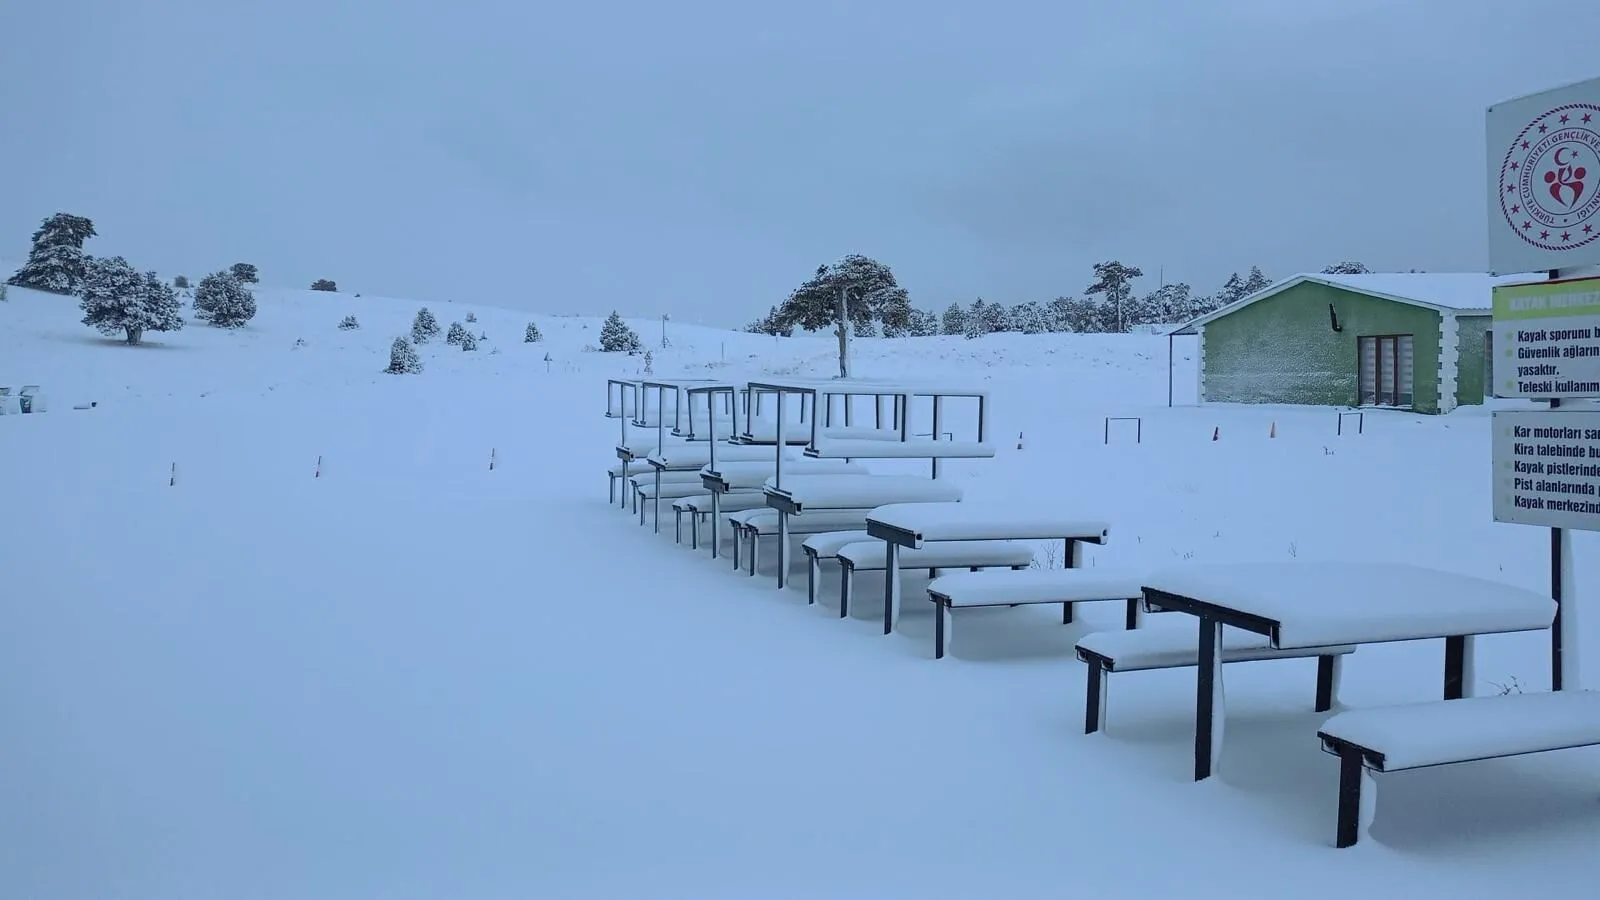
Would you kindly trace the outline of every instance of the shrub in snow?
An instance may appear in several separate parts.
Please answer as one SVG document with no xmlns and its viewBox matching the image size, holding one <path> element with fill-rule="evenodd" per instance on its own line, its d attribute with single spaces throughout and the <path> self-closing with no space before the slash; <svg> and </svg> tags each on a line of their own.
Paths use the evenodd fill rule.
<svg viewBox="0 0 1600 900">
<path fill-rule="evenodd" d="M 83 323 L 108 336 L 124 335 L 128 344 L 139 344 L 145 331 L 178 331 L 183 325 L 176 293 L 152 272 L 141 275 L 120 256 L 107 259 L 89 259 L 79 291 L 80 307 L 84 311 Z"/>
<path fill-rule="evenodd" d="M 600 349 L 604 352 L 625 352 L 631 354 L 638 353 L 642 348 L 639 336 L 621 318 L 617 312 L 613 311 L 604 322 L 600 338 Z"/>
<path fill-rule="evenodd" d="M 227 272 L 243 284 L 259 283 L 258 271 L 255 265 L 241 262 L 233 264 Z"/>
<path fill-rule="evenodd" d="M 473 351 L 477 349 L 478 343 L 478 338 L 473 335 L 470 331 L 463 329 L 459 343 L 463 351 Z"/>
<path fill-rule="evenodd" d="M 421 307 L 414 318 L 411 333 L 411 341 L 419 345 L 425 343 L 439 333 L 440 327 L 435 317 L 427 307 Z"/>
<path fill-rule="evenodd" d="M 336 283 L 332 280 L 326 279 L 318 279 L 312 283 L 309 289 L 315 291 L 334 292 L 338 290 Z"/>
<path fill-rule="evenodd" d="M 75 294 L 85 279 L 89 259 L 81 249 L 88 238 L 98 236 L 89 218 L 63 213 L 57 213 L 45 219 L 32 236 L 32 244 L 27 261 L 7 282 L 12 285 L 60 294 Z"/>
<path fill-rule="evenodd" d="M 338 328 L 341 330 L 354 330 L 360 327 L 356 317 L 352 315 L 348 315 L 339 321 Z"/>
<path fill-rule="evenodd" d="M 446 342 L 450 345 L 459 345 L 467 333 L 463 325 L 459 322 L 452 322 L 446 334 Z"/>
<path fill-rule="evenodd" d="M 186 289 L 190 287 L 190 282 L 186 275 L 177 275 L 173 281 L 173 287 L 180 289 Z"/>
<path fill-rule="evenodd" d="M 422 370 L 422 362 L 413 344 L 404 337 L 396 337 L 392 343 L 390 362 L 385 372 L 391 374 L 419 374 Z"/>
<path fill-rule="evenodd" d="M 195 290 L 193 305 L 197 318 L 216 326 L 229 329 L 241 327 L 253 318 L 257 311 L 254 296 L 230 270 L 205 276 Z"/>
<path fill-rule="evenodd" d="M 529 322 L 525 330 L 524 342 L 534 343 L 542 341 L 542 335 L 534 322 Z"/>
<path fill-rule="evenodd" d="M 469 311 L 464 318 L 467 323 L 477 323 L 477 318 L 474 313 Z"/>
</svg>

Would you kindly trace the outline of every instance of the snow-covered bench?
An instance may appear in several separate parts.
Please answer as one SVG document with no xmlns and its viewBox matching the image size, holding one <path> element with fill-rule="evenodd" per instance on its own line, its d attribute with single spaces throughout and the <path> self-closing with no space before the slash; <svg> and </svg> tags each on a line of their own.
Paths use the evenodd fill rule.
<svg viewBox="0 0 1600 900">
<path fill-rule="evenodd" d="M 701 519 L 708 517 L 717 512 L 737 512 L 766 507 L 764 494 L 757 490 L 741 490 L 732 492 L 724 492 L 719 495 L 701 492 L 674 500 L 673 506 L 675 517 L 675 542 L 681 543 L 683 515 L 690 514 L 691 549 L 699 549 L 699 528 Z M 717 508 L 712 509 L 715 501 Z"/>
<path fill-rule="evenodd" d="M 802 544 L 802 549 L 807 558 L 808 566 L 807 601 L 809 605 L 815 605 L 821 574 L 821 563 L 825 560 L 836 559 L 839 551 L 848 545 L 871 539 L 864 530 L 849 530 L 822 533 L 811 535 Z"/>
<path fill-rule="evenodd" d="M 613 465 L 607 469 L 608 483 L 608 503 L 618 503 L 617 487 L 620 481 L 649 473 L 653 470 L 643 458 L 635 460 L 626 460 Z M 619 504 L 625 508 L 627 503 L 627 494 L 625 491 Z"/>
<path fill-rule="evenodd" d="M 655 500 L 655 509 L 659 510 L 659 500 L 675 500 L 679 498 L 701 494 L 705 491 L 698 481 L 698 472 L 684 473 L 662 473 L 661 481 L 635 481 L 635 504 L 639 514 L 639 525 L 644 525 L 649 504 Z"/>
<path fill-rule="evenodd" d="M 1034 557 L 1033 548 L 1026 543 L 1007 541 L 956 541 L 928 543 L 916 550 L 906 550 L 899 553 L 901 566 L 913 568 L 965 568 L 974 572 L 991 567 L 1022 569 L 1031 565 Z M 848 616 L 854 573 L 865 571 L 886 571 L 889 554 L 885 543 L 870 538 L 864 541 L 848 545 L 836 553 L 841 568 L 840 619 Z M 885 628 L 889 626 L 888 617 L 890 613 L 885 610 Z"/>
<path fill-rule="evenodd" d="M 702 485 L 711 495 L 725 495 L 736 491 L 753 490 L 759 494 L 778 472 L 775 459 L 770 458 L 762 461 L 746 461 L 723 464 L 720 460 L 715 467 L 708 465 L 700 473 Z M 841 460 L 810 460 L 794 456 L 792 451 L 784 450 L 783 472 L 785 476 L 803 474 L 871 475 L 870 471 L 861 465 Z M 711 504 L 700 509 L 706 511 L 711 523 L 711 544 L 713 559 L 719 555 L 721 540 L 720 527 L 722 507 L 718 496 L 713 496 Z M 777 449 L 769 450 L 769 455 L 776 455 Z M 738 511 L 745 507 L 735 507 L 729 511 Z M 757 505 L 766 505 L 764 499 Z"/>
<path fill-rule="evenodd" d="M 885 634 L 891 633 L 900 604 L 899 555 L 932 542 L 969 541 L 1059 541 L 1063 543 L 1068 567 L 1080 568 L 1084 543 L 1104 544 L 1109 535 L 1109 524 L 1104 521 L 1067 516 L 1050 509 L 1036 510 L 1019 509 L 1015 504 L 932 502 L 888 504 L 877 508 L 869 518 L 866 529 L 873 538 L 883 541 L 888 555 L 885 582 Z"/>
<path fill-rule="evenodd" d="M 953 609 L 1061 603 L 1063 609 L 1062 620 L 1064 624 L 1073 622 L 1075 603 L 1105 601 L 1123 601 L 1125 605 L 1125 627 L 1132 630 L 1138 626 L 1143 597 L 1141 585 L 1144 572 L 1094 567 L 1090 568 L 1034 569 L 972 573 L 955 573 L 935 578 L 928 586 L 928 594 L 938 608 L 935 636 L 935 658 L 943 658 L 950 638 Z M 906 551 L 901 564 L 908 565 L 914 551 Z"/>
<path fill-rule="evenodd" d="M 952 484 L 919 477 L 881 475 L 866 477 L 819 474 L 807 474 L 784 478 L 781 486 L 770 483 L 764 488 L 770 506 L 778 511 L 780 534 L 786 527 L 787 517 L 828 510 L 871 509 L 890 504 L 955 503 L 963 497 L 963 489 Z M 781 540 L 779 550 L 780 558 L 777 582 L 780 589 L 787 584 L 788 551 L 787 542 Z M 867 441 L 873 445 L 885 442 Z"/>
<path fill-rule="evenodd" d="M 748 544 L 747 574 L 754 576 L 757 570 L 760 539 L 764 537 L 780 537 L 779 565 L 787 565 L 789 557 L 786 545 L 786 538 L 861 528 L 871 508 L 824 510 L 790 518 L 785 522 L 779 512 L 770 508 L 761 508 L 734 515 L 738 520 L 734 527 L 735 536 L 734 569 L 740 568 L 740 542 Z"/>
<path fill-rule="evenodd" d="M 1107 677 L 1108 673 L 1197 667 L 1199 663 L 1197 628 L 1160 626 L 1118 631 L 1096 632 L 1084 636 L 1076 644 L 1076 656 L 1088 666 L 1085 718 L 1085 734 L 1103 730 L 1107 696 Z M 1330 710 L 1336 696 L 1337 659 L 1355 651 L 1355 645 L 1343 645 L 1274 649 L 1267 637 L 1229 628 L 1224 630 L 1220 651 L 1222 663 L 1307 658 L 1319 659 L 1314 709 L 1319 712 Z"/>
<path fill-rule="evenodd" d="M 1567 690 L 1552 692 L 1455 699 L 1346 711 L 1329 718 L 1317 732 L 1323 750 L 1340 758 L 1336 846 L 1342 848 L 1356 844 L 1375 813 L 1376 785 L 1371 773 L 1384 773 L 1600 745 L 1600 691 Z"/>
<path fill-rule="evenodd" d="M 725 460 L 731 463 L 739 461 L 759 461 L 773 456 L 774 451 L 765 448 L 727 444 L 718 444 L 714 448 L 710 442 L 685 443 L 680 445 L 668 447 L 648 457 L 646 461 L 654 472 L 657 483 L 661 482 L 666 474 L 675 472 L 690 473 L 690 478 L 700 481 L 702 470 L 715 460 L 718 466 Z M 657 495 L 654 499 L 655 530 L 660 531 L 660 501 L 663 497 Z M 644 511 L 641 509 L 641 523 Z"/>
</svg>

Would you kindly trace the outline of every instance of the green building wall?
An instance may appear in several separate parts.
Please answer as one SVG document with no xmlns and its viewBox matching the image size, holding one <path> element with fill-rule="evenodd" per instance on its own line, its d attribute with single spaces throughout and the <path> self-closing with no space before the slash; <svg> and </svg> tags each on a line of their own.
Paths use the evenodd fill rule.
<svg viewBox="0 0 1600 900">
<path fill-rule="evenodd" d="M 1474 405 L 1483 403 L 1489 375 L 1485 370 L 1487 359 L 1485 344 L 1487 334 L 1491 329 L 1492 317 L 1487 315 L 1475 316 L 1457 316 L 1458 328 L 1458 358 L 1459 362 L 1456 399 L 1458 405 Z"/>
<path fill-rule="evenodd" d="M 1202 397 L 1207 402 L 1268 403 L 1357 406 L 1358 335 L 1413 334 L 1413 409 L 1420 412 L 1438 412 L 1441 317 L 1435 310 L 1384 300 L 1307 281 L 1208 323 L 1203 328 Z M 1332 331 L 1328 308 L 1330 302 L 1336 311 L 1342 331 Z"/>
</svg>

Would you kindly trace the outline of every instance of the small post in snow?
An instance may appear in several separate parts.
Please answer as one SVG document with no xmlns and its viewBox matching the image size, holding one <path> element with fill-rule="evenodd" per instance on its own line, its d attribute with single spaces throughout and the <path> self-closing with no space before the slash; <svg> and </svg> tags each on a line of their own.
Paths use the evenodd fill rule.
<svg viewBox="0 0 1600 900">
<path fill-rule="evenodd" d="M 175 486 L 176 480 L 176 464 L 174 460 L 171 465 L 169 477 L 169 487 Z"/>
<path fill-rule="evenodd" d="M 492 447 L 489 459 L 489 465 L 488 467 L 490 471 L 494 471 L 496 466 L 496 450 Z"/>
<path fill-rule="evenodd" d="M 320 478 L 320 474 L 322 466 L 322 457 L 320 454 L 317 458 L 314 470 L 314 478 Z"/>
</svg>

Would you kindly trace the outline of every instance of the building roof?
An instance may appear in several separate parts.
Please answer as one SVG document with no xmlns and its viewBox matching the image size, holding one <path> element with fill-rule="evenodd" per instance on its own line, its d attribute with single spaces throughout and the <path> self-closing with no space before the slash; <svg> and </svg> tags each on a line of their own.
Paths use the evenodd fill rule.
<svg viewBox="0 0 1600 900">
<path fill-rule="evenodd" d="M 1443 313 L 1469 312 L 1487 314 L 1491 308 L 1491 289 L 1494 285 L 1520 282 L 1538 277 L 1526 275 L 1493 276 L 1482 273 L 1403 273 L 1325 274 L 1296 274 L 1253 294 L 1197 318 L 1172 331 L 1174 335 L 1195 334 L 1200 327 L 1255 303 L 1307 282 L 1355 292 L 1382 299 L 1430 309 Z"/>
</svg>

